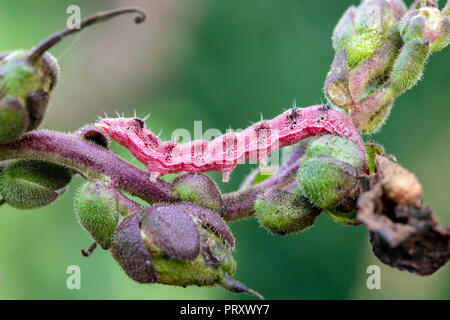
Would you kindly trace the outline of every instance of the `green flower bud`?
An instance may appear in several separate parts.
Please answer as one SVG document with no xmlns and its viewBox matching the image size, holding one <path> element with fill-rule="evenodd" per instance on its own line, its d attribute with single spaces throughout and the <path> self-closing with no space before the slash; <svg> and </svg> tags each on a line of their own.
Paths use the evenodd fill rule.
<svg viewBox="0 0 450 320">
<path fill-rule="evenodd" d="M 405 43 L 410 41 L 423 39 L 422 31 L 425 26 L 426 20 L 425 16 L 419 14 L 419 9 L 409 13 L 403 17 L 399 25 L 399 30 L 403 40 Z"/>
<path fill-rule="evenodd" d="M 425 63 L 430 53 L 430 47 L 427 40 L 415 40 L 407 43 L 403 46 L 393 66 L 391 74 L 392 87 L 397 91 L 398 94 L 410 88 L 415 85 L 417 81 L 421 78 Z"/>
<path fill-rule="evenodd" d="M 427 40 L 430 45 L 431 51 L 432 52 L 438 51 L 447 46 L 450 40 L 449 35 L 449 19 L 441 12 L 437 8 L 431 7 L 423 7 L 419 9 L 411 11 L 403 17 L 399 25 L 400 33 L 405 43 L 417 40 Z"/>
<path fill-rule="evenodd" d="M 365 156 L 360 147 L 350 140 L 339 136 L 331 135 L 323 135 L 313 141 L 308 148 L 305 159 L 308 159 L 320 157 L 330 157 L 347 163 L 354 167 L 359 171 L 363 171 L 365 162 Z"/>
<path fill-rule="evenodd" d="M 178 196 L 182 201 L 194 203 L 217 212 L 222 213 L 224 209 L 224 203 L 219 189 L 216 183 L 206 175 L 201 173 L 189 173 L 180 176 L 172 182 L 172 190 L 175 196 Z"/>
<path fill-rule="evenodd" d="M 383 124 L 389 113 L 396 94 L 395 90 L 389 87 L 390 82 L 388 77 L 403 42 L 398 31 L 398 22 L 407 10 L 402 0 L 363 0 L 357 8 L 353 7 L 349 8 L 339 22 L 334 31 L 332 39 L 336 55 L 325 82 L 325 93 L 327 98 L 332 104 L 345 110 L 358 130 L 364 133 L 373 133 Z"/>
<path fill-rule="evenodd" d="M 301 192 L 316 206 L 322 209 L 332 207 L 341 207 L 346 211 L 351 210 L 359 193 L 358 174 L 356 169 L 349 164 L 329 157 L 320 157 L 318 158 L 306 159 L 302 164 L 298 173 L 298 179 Z"/>
<path fill-rule="evenodd" d="M 18 50 L 7 53 L 0 62 L 0 88 L 2 88 L 2 99 L 12 98 L 17 99 L 18 103 L 27 111 L 28 120 L 26 130 L 29 131 L 37 128 L 42 122 L 48 104 L 50 91 L 52 90 L 57 81 L 59 70 L 56 60 L 51 54 L 47 53 L 43 54 L 42 58 L 32 62 L 28 61 L 29 53 L 27 50 Z"/>
<path fill-rule="evenodd" d="M 92 237 L 104 250 L 110 248 L 112 236 L 117 226 L 120 213 L 117 191 L 108 180 L 86 181 L 81 187 L 75 197 L 75 210 L 80 223 Z"/>
<path fill-rule="evenodd" d="M 334 30 L 332 40 L 336 52 L 345 49 L 350 68 L 356 67 L 359 63 L 373 56 L 373 55 L 380 46 L 394 40 L 392 36 L 395 32 L 398 21 L 407 10 L 403 2 L 399 0 L 393 0 L 389 1 L 383 0 L 364 0 L 357 8 L 351 7 L 346 11 Z M 395 42 L 391 45 L 395 46 Z"/>
<path fill-rule="evenodd" d="M 226 225 L 220 218 L 218 214 L 208 209 L 188 203 L 181 203 L 177 204 L 164 204 L 147 207 L 143 212 L 130 215 L 125 218 L 117 229 L 112 242 L 111 253 L 129 277 L 140 283 L 158 283 L 183 287 L 188 285 L 207 286 L 218 284 L 233 292 L 245 292 L 259 296 L 257 293 L 231 279 L 230 275 L 235 272 L 236 265 L 231 253 L 234 242 L 231 233 Z"/>
<path fill-rule="evenodd" d="M 4 162 L 0 168 L 0 194 L 3 198 L 5 202 L 14 207 L 22 209 L 29 209 L 41 207 L 49 204 L 56 200 L 65 190 L 71 180 L 72 172 L 70 169 L 51 163 L 35 160 L 20 160 L 11 162 Z"/>
<path fill-rule="evenodd" d="M 20 137 L 27 129 L 29 124 L 29 120 L 27 111 L 23 108 L 21 104 L 17 99 L 13 98 L 8 98 L 0 100 L 0 144 L 5 144 L 10 142 Z"/>
<path fill-rule="evenodd" d="M 271 189 L 260 195 L 256 200 L 254 206 L 255 216 L 262 227 L 271 232 L 281 235 L 285 235 L 291 233 L 305 230 L 313 225 L 316 218 L 322 210 L 311 205 L 308 200 L 301 195 L 291 193 L 286 191 L 275 189 Z"/>
</svg>

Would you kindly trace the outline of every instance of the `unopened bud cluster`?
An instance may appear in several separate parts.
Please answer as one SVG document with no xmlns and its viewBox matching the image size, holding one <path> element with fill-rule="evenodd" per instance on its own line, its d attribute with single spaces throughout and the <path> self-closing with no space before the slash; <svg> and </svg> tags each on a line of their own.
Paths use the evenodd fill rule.
<svg viewBox="0 0 450 320">
<path fill-rule="evenodd" d="M 260 296 L 231 278 L 237 267 L 231 254 L 234 247 L 234 237 L 220 215 L 223 208 L 222 196 L 215 183 L 204 174 L 185 174 L 172 181 L 172 192 L 182 201 L 173 204 L 165 203 L 142 206 L 127 197 L 107 178 L 86 182 L 79 190 L 75 200 L 76 211 L 80 222 L 96 243 L 106 250 L 110 249 L 113 256 L 129 277 L 140 283 L 158 283 L 179 286 L 197 285 L 201 286 L 220 285 L 234 292 L 244 292 Z"/>
<path fill-rule="evenodd" d="M 335 28 L 332 37 L 333 47 L 336 52 L 335 58 L 325 81 L 325 93 L 329 101 L 349 114 L 352 121 L 359 130 L 364 133 L 372 133 L 380 128 L 389 114 L 395 99 L 405 91 L 415 85 L 422 75 L 425 63 L 431 53 L 441 50 L 447 46 L 450 40 L 450 23 L 448 15 L 448 5 L 441 11 L 433 6 L 427 6 L 426 0 L 423 4 L 414 4 L 409 11 L 402 0 L 363 0 L 358 7 L 351 6 L 344 14 Z"/>
</svg>

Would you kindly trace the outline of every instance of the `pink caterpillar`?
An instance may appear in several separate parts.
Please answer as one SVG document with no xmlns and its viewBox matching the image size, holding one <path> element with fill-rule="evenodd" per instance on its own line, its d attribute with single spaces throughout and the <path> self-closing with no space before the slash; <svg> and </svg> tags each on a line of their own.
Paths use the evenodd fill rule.
<svg viewBox="0 0 450 320">
<path fill-rule="evenodd" d="M 300 109 L 295 107 L 270 120 L 263 120 L 238 133 L 227 133 L 211 141 L 197 140 L 182 144 L 171 141 L 162 141 L 153 133 L 146 128 L 144 121 L 138 118 L 104 118 L 95 125 L 101 129 L 112 139 L 125 147 L 141 162 L 145 164 L 150 174 L 150 180 L 154 181 L 159 177 L 168 173 L 217 171 L 222 173 L 223 181 L 227 182 L 232 171 L 237 165 L 250 161 L 258 161 L 264 167 L 269 154 L 285 146 L 292 145 L 308 137 L 318 135 L 325 132 L 342 136 L 351 140 L 360 146 L 365 153 L 364 143 L 358 131 L 346 116 L 326 105 L 321 105 Z"/>
</svg>

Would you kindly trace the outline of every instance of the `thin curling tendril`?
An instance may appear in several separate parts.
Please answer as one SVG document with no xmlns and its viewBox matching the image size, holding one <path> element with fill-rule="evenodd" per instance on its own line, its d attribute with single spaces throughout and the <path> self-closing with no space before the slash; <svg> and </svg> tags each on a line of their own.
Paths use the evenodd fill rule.
<svg viewBox="0 0 450 320">
<path fill-rule="evenodd" d="M 56 44 L 60 42 L 65 36 L 76 33 L 93 24 L 104 21 L 119 15 L 131 13 L 136 13 L 137 15 L 134 20 L 137 25 L 145 21 L 146 17 L 146 13 L 142 9 L 135 7 L 125 7 L 127 8 L 114 9 L 114 10 L 99 12 L 87 18 L 80 23 L 80 28 L 67 28 L 52 35 L 43 41 L 33 49 L 27 60 L 32 63 L 42 56 L 44 53 Z"/>
</svg>

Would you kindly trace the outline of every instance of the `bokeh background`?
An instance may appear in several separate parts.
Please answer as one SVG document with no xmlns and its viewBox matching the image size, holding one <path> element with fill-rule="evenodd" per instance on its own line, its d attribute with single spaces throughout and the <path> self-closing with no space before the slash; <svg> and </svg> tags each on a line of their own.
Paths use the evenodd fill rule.
<svg viewBox="0 0 450 320">
<path fill-rule="evenodd" d="M 104 23 L 66 40 L 50 51 L 59 59 L 61 74 L 43 127 L 50 130 L 73 131 L 106 112 L 111 115 L 114 111 L 131 115 L 134 108 L 140 116 L 151 113 L 148 125 L 156 132 L 162 130 L 162 138 L 169 139 L 174 128 L 186 128 L 192 132 L 194 120 L 203 120 L 203 129 L 245 128 L 252 121 L 258 121 L 260 111 L 267 119 L 277 115 L 295 99 L 300 107 L 325 102 L 322 90 L 324 79 L 334 55 L 330 39 L 333 28 L 346 8 L 360 1 L 354 0 L 275 1 L 263 0 L 231 0 L 63 1 L 59 0 L 25 1 L 0 0 L 0 50 L 30 48 L 42 39 L 65 25 L 67 5 L 78 4 L 84 17 L 96 11 L 136 4 L 146 9 L 149 18 L 144 25 L 135 26 L 128 15 Z M 450 299 L 450 264 L 431 276 L 421 277 L 387 267 L 375 258 L 368 243 L 368 232 L 362 227 L 344 227 L 333 222 L 323 215 L 309 232 L 283 237 L 271 236 L 251 219 L 230 224 L 238 243 L 234 255 L 238 265 L 236 278 L 272 299 Z M 71 200 L 82 180 L 77 176 L 66 194 L 55 203 L 42 209 L 22 211 L 3 205 L 0 210 L 0 299 L 248 299 L 245 295 L 231 294 L 221 288 L 180 288 L 157 285 L 140 285 L 128 279 L 107 251 L 97 250 L 89 260 L 81 256 L 80 248 L 89 246 L 90 240 L 77 222 Z M 389 153 L 394 153 L 402 165 L 416 173 L 423 185 L 425 203 L 433 206 L 441 225 L 450 225 L 450 105 L 450 51 L 448 47 L 444 52 L 434 54 L 428 64 L 423 80 L 414 88 L 399 98 L 387 123 L 379 133 L 368 137 L 384 145 Z M 366 268 L 373 264 L 381 266 L 382 290 L 368 290 Z M 70 265 L 80 265 L 82 274 L 81 290 L 68 290 L 66 268 Z M 236 189 L 243 177 L 254 165 L 243 165 L 234 172 L 230 184 L 219 184 L 224 192 Z M 125 150 L 116 148 L 125 159 L 133 158 Z"/>
</svg>

